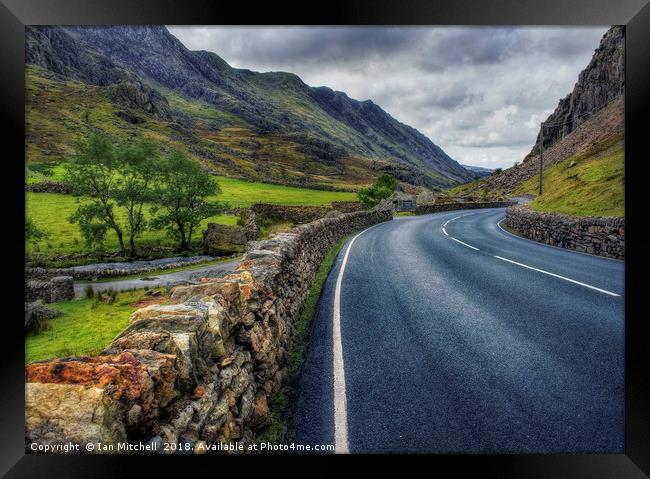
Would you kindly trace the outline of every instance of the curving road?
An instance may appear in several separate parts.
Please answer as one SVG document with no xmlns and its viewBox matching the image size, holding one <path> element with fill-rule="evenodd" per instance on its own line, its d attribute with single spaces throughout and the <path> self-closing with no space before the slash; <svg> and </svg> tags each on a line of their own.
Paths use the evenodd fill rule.
<svg viewBox="0 0 650 479">
<path fill-rule="evenodd" d="M 511 235 L 498 227 L 504 208 L 440 213 L 417 217 L 404 217 L 369 228 L 344 246 L 326 283 L 313 325 L 311 344 L 303 370 L 301 394 L 296 407 L 292 440 L 302 444 L 335 444 L 338 452 L 535 453 L 568 452 L 624 452 L 624 263 L 543 245 Z"/>
</svg>

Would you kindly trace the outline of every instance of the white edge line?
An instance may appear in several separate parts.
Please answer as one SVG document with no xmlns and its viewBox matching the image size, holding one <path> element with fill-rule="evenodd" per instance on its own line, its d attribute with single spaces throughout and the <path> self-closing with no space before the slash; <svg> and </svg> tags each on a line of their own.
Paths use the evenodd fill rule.
<svg viewBox="0 0 650 479">
<path fill-rule="evenodd" d="M 340 312 L 341 300 L 341 289 L 343 277 L 352 245 L 359 236 L 369 230 L 384 223 L 379 223 L 368 228 L 360 232 L 352 239 L 348 245 L 340 268 L 335 287 L 333 313 L 333 378 L 334 400 L 334 427 L 335 453 L 345 454 L 349 453 L 348 438 L 347 409 L 346 386 L 341 329 L 341 316 Z"/>
<path fill-rule="evenodd" d="M 587 288 L 592 289 L 605 294 L 617 297 L 621 296 L 621 295 L 587 284 L 553 273 L 536 268 L 502 257 L 494 255 L 494 257 L 501 260 L 535 271 L 555 277 Z"/>
<path fill-rule="evenodd" d="M 504 217 L 496 223 L 499 229 L 510 236 L 529 242 L 542 246 L 550 247 L 561 250 L 567 252 L 574 253 L 595 258 L 613 261 L 623 263 L 626 261 L 620 259 L 597 255 L 575 250 L 561 247 L 537 241 L 531 239 L 516 235 L 508 231 L 501 226 L 501 222 L 503 222 L 506 218 Z"/>
<path fill-rule="evenodd" d="M 444 226 L 442 229 L 443 233 L 447 236 L 449 236 Z"/>
<path fill-rule="evenodd" d="M 467 247 L 477 251 L 480 251 L 479 248 L 477 248 L 473 246 L 463 242 L 455 238 L 450 236 L 451 239 Z"/>
</svg>

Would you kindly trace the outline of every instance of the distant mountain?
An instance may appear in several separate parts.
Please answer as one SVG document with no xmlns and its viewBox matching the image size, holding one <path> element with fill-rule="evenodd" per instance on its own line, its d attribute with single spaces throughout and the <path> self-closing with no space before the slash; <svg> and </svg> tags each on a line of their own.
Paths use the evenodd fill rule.
<svg viewBox="0 0 650 479">
<path fill-rule="evenodd" d="M 163 26 L 77 27 L 44 27 L 27 27 L 26 60 L 28 64 L 28 159 L 33 160 L 56 160 L 69 150 L 73 134 L 53 125 L 62 118 L 80 135 L 89 127 L 100 128 L 119 136 L 142 132 L 156 137 L 169 146 L 182 146 L 217 173 L 287 183 L 315 183 L 333 185 L 364 183 L 381 171 L 390 171 L 406 182 L 440 187 L 470 180 L 474 176 L 419 131 L 396 120 L 370 100 L 358 101 L 325 87 L 310 88 L 295 74 L 279 72 L 261 73 L 231 67 L 216 54 L 205 51 L 190 51 Z"/>
<path fill-rule="evenodd" d="M 485 177 L 491 175 L 494 171 L 494 169 L 492 169 L 476 166 L 466 165 L 464 164 L 460 166 L 462 166 L 467 170 L 473 173 L 475 177 Z"/>
</svg>

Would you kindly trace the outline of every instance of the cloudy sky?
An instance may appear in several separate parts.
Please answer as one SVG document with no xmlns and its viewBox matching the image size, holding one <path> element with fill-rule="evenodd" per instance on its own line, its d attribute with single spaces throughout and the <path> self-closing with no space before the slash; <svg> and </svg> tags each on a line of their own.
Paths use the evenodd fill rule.
<svg viewBox="0 0 650 479">
<path fill-rule="evenodd" d="M 213 51 L 235 67 L 261 71 L 286 71 L 295 73 L 311 86 L 327 86 L 359 100 L 371 99 L 397 119 L 418 129 L 460 163 L 493 168 L 510 166 L 524 157 L 532 147 L 541 121 L 551 113 L 559 100 L 572 90 L 579 73 L 588 63 L 607 27 L 408 27 L 169 27 L 170 31 L 190 49 Z"/>
</svg>

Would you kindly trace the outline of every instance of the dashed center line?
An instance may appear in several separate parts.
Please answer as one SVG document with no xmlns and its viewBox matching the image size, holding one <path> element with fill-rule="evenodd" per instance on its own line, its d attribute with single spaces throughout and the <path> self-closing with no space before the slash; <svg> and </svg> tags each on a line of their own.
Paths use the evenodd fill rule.
<svg viewBox="0 0 650 479">
<path fill-rule="evenodd" d="M 524 264 L 502 257 L 494 255 L 494 257 L 500 260 L 504 261 L 538 272 L 554 277 L 588 288 L 612 296 L 619 297 L 620 294 L 615 293 L 581 282 L 553 273 L 533 267 Z"/>
<path fill-rule="evenodd" d="M 500 256 L 494 255 L 493 257 L 500 260 L 547 275 L 569 282 L 615 297 L 620 297 L 621 295 L 616 293 L 593 286 L 570 278 L 524 264 Z M 468 215 L 460 215 L 449 220 L 444 223 L 442 228 L 442 232 L 451 239 L 460 244 L 476 251 L 480 251 L 480 249 L 464 242 L 452 236 L 450 236 L 446 230 L 446 226 L 452 221 Z M 502 227 L 498 224 L 499 228 Z"/>
</svg>

